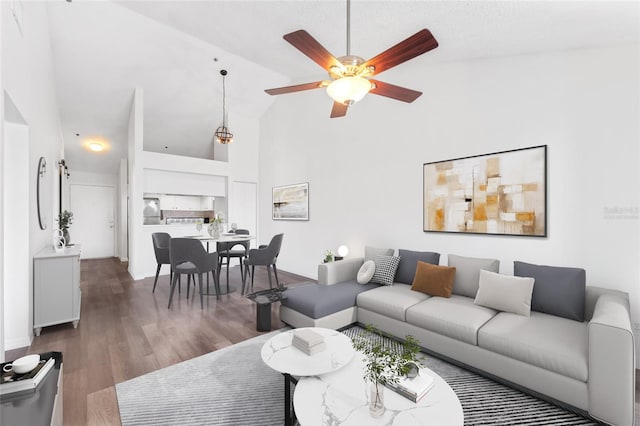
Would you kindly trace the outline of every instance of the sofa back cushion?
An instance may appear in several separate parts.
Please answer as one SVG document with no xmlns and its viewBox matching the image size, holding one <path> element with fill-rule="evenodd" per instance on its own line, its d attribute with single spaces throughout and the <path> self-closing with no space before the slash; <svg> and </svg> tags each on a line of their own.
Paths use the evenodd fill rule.
<svg viewBox="0 0 640 426">
<path fill-rule="evenodd" d="M 453 293 L 473 298 L 475 298 L 478 290 L 479 282 L 480 270 L 485 270 L 496 273 L 499 273 L 499 260 L 495 259 L 466 257 L 448 254 L 448 266 L 457 268 L 456 270 Z"/>
<path fill-rule="evenodd" d="M 440 264 L 439 263 L 440 254 L 433 252 L 423 252 L 400 249 L 399 251 L 400 263 L 394 281 L 397 282 L 407 284 L 412 284 L 414 278 L 416 273 L 417 263 L 419 261 L 436 265 Z"/>
<path fill-rule="evenodd" d="M 454 279 L 456 272 L 456 268 L 444 266 L 434 265 L 429 263 L 418 261 L 415 276 L 413 280 L 411 290 L 421 292 L 433 296 L 437 296 L 446 298 L 450 298 L 454 283 Z"/>
<path fill-rule="evenodd" d="M 504 275 L 483 270 L 480 270 L 479 287 L 474 303 L 478 305 L 505 312 L 509 312 L 520 315 L 530 316 L 532 294 L 534 286 L 534 279 L 529 277 L 519 277 Z"/>
<path fill-rule="evenodd" d="M 524 262 L 514 261 L 514 276 L 535 278 L 531 307 L 532 310 L 583 322 L 585 317 L 585 298 L 586 276 L 585 270 L 580 268 L 560 267 L 530 264 Z"/>
<path fill-rule="evenodd" d="M 392 256 L 394 253 L 394 249 L 374 248 L 376 247 L 365 246 L 365 251 L 364 260 L 365 262 L 371 260 L 375 261 L 375 259 L 377 255 L 381 255 Z"/>
<path fill-rule="evenodd" d="M 369 283 L 376 283 L 389 286 L 393 285 L 393 280 L 400 260 L 398 256 L 377 255 L 374 260 L 375 266 L 375 271 Z"/>
</svg>

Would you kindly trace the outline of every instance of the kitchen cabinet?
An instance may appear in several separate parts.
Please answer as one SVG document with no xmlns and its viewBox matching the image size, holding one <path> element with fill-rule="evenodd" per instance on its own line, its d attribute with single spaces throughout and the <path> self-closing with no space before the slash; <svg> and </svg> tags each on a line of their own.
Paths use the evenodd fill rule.
<svg viewBox="0 0 640 426">
<path fill-rule="evenodd" d="M 200 197 L 200 210 L 214 210 L 214 198 L 212 197 Z"/>
<path fill-rule="evenodd" d="M 197 196 L 179 195 L 160 195 L 160 206 L 162 210 L 172 210 L 193 211 L 202 210 L 201 201 L 201 197 Z"/>
<path fill-rule="evenodd" d="M 172 195 L 161 195 L 160 198 L 160 206 L 161 210 L 176 210 L 176 199 L 175 201 L 176 196 Z"/>
<path fill-rule="evenodd" d="M 80 261 L 81 247 L 77 244 L 71 247 L 67 247 L 63 252 L 58 253 L 51 247 L 47 247 L 34 255 L 33 262 L 34 279 L 33 300 L 34 318 L 33 325 L 36 337 L 40 335 L 42 327 L 73 321 L 73 325 L 76 329 L 80 318 L 81 291 L 80 286 Z"/>
</svg>

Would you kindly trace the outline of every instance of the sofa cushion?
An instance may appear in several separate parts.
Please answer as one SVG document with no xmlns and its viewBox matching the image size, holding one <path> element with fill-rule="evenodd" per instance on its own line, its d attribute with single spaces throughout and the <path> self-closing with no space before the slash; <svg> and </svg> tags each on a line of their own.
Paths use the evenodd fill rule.
<svg viewBox="0 0 640 426">
<path fill-rule="evenodd" d="M 348 281 L 328 286 L 320 285 L 313 283 L 288 288 L 285 293 L 287 299 L 281 301 L 282 305 L 287 307 L 314 319 L 321 318 L 356 305 L 356 297 L 361 293 L 374 289 L 379 286 L 375 284 L 367 284 L 361 285 L 354 281 Z"/>
<path fill-rule="evenodd" d="M 378 248 L 367 246 L 365 246 L 365 250 L 364 261 L 373 260 L 375 261 L 375 257 L 378 255 L 385 255 L 390 256 L 394 254 L 394 249 L 388 249 Z"/>
<path fill-rule="evenodd" d="M 496 273 L 499 272 L 499 260 L 495 259 L 476 258 L 459 256 L 450 254 L 448 256 L 448 265 L 452 267 L 456 267 L 456 274 L 454 284 L 453 293 L 474 298 L 478 290 L 480 270 L 485 270 Z"/>
<path fill-rule="evenodd" d="M 400 263 L 394 281 L 397 282 L 407 284 L 412 284 L 416 271 L 418 261 L 426 262 L 431 264 L 438 265 L 439 263 L 440 254 L 433 252 L 423 252 L 400 249 L 399 251 Z"/>
<path fill-rule="evenodd" d="M 433 296 L 449 298 L 452 291 L 456 269 L 451 267 L 437 265 L 433 265 L 429 263 L 419 261 L 417 267 L 411 290 L 418 291 Z"/>
<path fill-rule="evenodd" d="M 377 255 L 374 260 L 375 264 L 375 270 L 370 282 L 375 283 L 391 286 L 400 260 L 398 256 Z"/>
<path fill-rule="evenodd" d="M 532 299 L 532 310 L 546 313 L 582 322 L 584 319 L 586 275 L 585 269 L 564 267 L 557 267 L 531 264 L 523 262 L 514 261 L 514 275 L 524 277 L 533 277 L 535 281 Z"/>
<path fill-rule="evenodd" d="M 357 298 L 357 303 L 358 307 L 402 321 L 406 321 L 405 314 L 406 310 L 412 306 L 429 298 L 429 296 L 423 293 L 412 291 L 409 285 L 397 283 L 392 286 L 381 286 L 372 290 L 359 294 Z"/>
<path fill-rule="evenodd" d="M 483 325 L 497 314 L 495 310 L 475 305 L 473 299 L 463 296 L 453 295 L 449 298 L 433 297 L 409 308 L 406 313 L 407 322 L 414 325 L 473 345 L 477 344 L 477 332 Z"/>
<path fill-rule="evenodd" d="M 585 382 L 588 377 L 588 332 L 587 323 L 582 323 L 551 315 L 532 311 L 530 317 L 503 312 L 498 314 L 480 329 L 478 333 L 478 346 L 503 355 Z"/>
<path fill-rule="evenodd" d="M 375 272 L 375 261 L 365 261 L 358 271 L 356 281 L 360 284 L 366 284 L 370 282 Z"/>
<path fill-rule="evenodd" d="M 509 276 L 482 270 L 480 271 L 479 288 L 474 303 L 479 305 L 497 310 L 528 316 L 530 315 L 532 293 L 534 286 L 534 278 Z"/>
</svg>

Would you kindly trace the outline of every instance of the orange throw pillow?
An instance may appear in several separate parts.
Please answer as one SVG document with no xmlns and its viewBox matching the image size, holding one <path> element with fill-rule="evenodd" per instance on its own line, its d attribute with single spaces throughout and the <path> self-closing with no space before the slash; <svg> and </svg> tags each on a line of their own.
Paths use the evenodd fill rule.
<svg viewBox="0 0 640 426">
<path fill-rule="evenodd" d="M 452 267 L 435 265 L 424 262 L 418 261 L 416 271 L 412 285 L 411 290 L 422 292 L 429 295 L 450 298 L 454 283 L 456 268 Z"/>
</svg>

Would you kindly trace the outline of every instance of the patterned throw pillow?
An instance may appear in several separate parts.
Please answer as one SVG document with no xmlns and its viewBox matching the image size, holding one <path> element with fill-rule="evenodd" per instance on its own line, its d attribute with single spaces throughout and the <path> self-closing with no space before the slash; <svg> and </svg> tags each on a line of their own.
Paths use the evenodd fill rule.
<svg viewBox="0 0 640 426">
<path fill-rule="evenodd" d="M 400 261 L 400 258 L 396 256 L 381 255 L 377 255 L 374 260 L 375 264 L 375 271 L 370 283 L 377 283 L 389 286 L 393 285 L 393 280 Z"/>
</svg>

